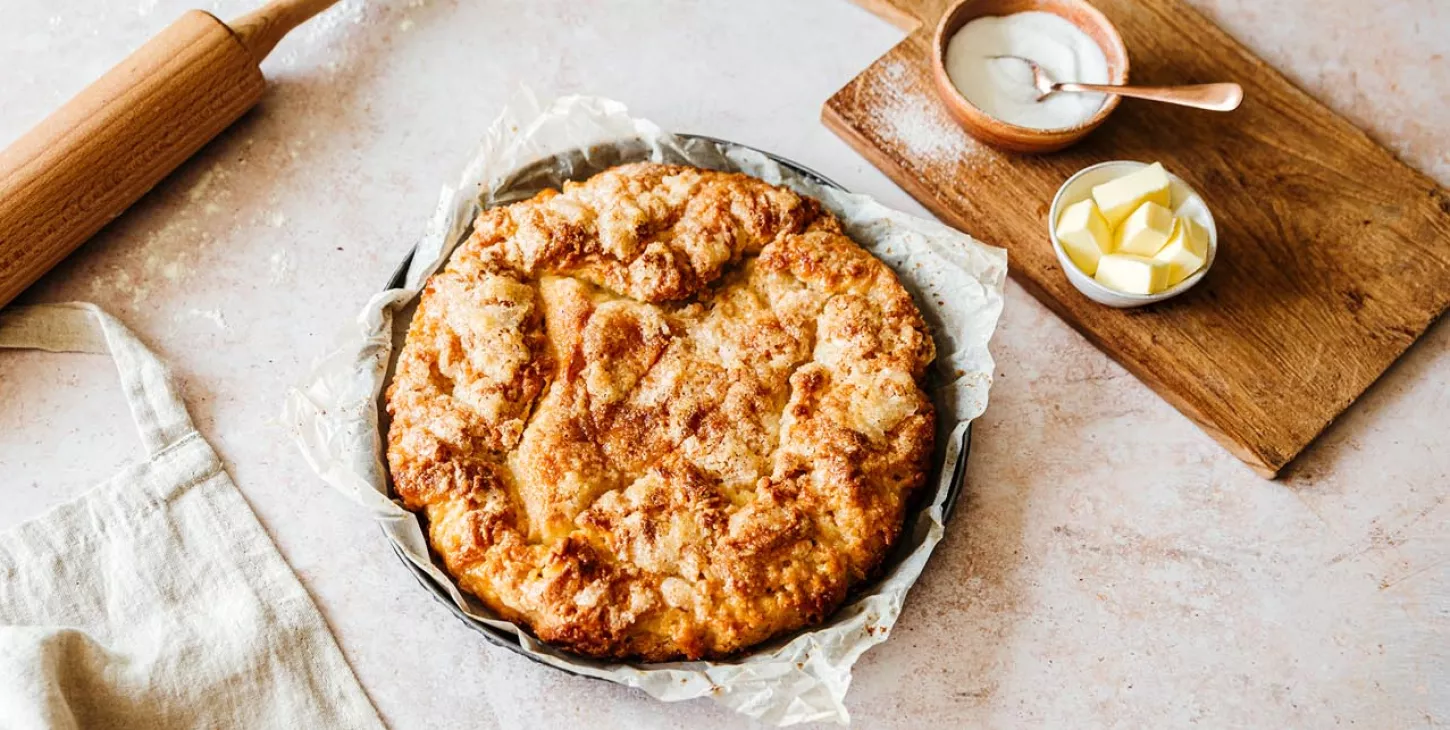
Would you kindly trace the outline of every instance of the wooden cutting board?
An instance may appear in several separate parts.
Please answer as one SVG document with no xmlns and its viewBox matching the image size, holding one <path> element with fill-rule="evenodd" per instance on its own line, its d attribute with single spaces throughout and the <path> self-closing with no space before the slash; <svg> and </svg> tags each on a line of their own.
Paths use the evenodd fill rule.
<svg viewBox="0 0 1450 730">
<path fill-rule="evenodd" d="M 911 32 L 908 37 L 825 102 L 822 121 L 941 219 L 989 243 L 1008 248 L 1012 276 L 1026 289 L 1257 471 L 1272 478 L 1377 379 L 1450 304 L 1450 196 L 1433 181 L 1401 163 L 1354 126 L 1311 98 L 1181 0 L 1099 0 L 1095 4 L 1118 26 L 1131 55 L 1132 81 L 1148 85 L 1233 80 L 1243 84 L 1247 99 L 1236 113 L 1219 114 L 1126 100 L 1105 125 L 1078 146 L 1046 157 L 1021 156 L 981 147 L 954 125 L 931 85 L 930 40 L 944 3 L 937 0 L 861 0 L 863 5 Z M 1060 183 L 1080 168 L 1108 159 L 1159 160 L 1202 192 L 1217 219 L 1221 245 L 1215 267 L 1195 289 L 1169 302 L 1138 310 L 1115 310 L 1093 303 L 1070 286 L 1053 253 L 1047 232 L 1047 208 Z"/>
</svg>

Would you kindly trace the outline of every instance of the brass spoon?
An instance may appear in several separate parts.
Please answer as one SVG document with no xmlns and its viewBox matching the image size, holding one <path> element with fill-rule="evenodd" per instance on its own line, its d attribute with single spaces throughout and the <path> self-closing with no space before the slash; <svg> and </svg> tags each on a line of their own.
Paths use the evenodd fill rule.
<svg viewBox="0 0 1450 730">
<path fill-rule="evenodd" d="M 1028 65 L 1033 75 L 1033 85 L 1038 92 L 1037 102 L 1056 92 L 1096 92 L 1168 103 L 1213 111 L 1231 111 L 1239 106 L 1243 98 L 1242 86 L 1235 83 L 1215 83 L 1173 86 L 1127 86 L 1056 82 L 1033 60 L 1015 55 L 999 55 L 989 57 L 995 59 L 1011 59 L 1021 61 Z"/>
</svg>

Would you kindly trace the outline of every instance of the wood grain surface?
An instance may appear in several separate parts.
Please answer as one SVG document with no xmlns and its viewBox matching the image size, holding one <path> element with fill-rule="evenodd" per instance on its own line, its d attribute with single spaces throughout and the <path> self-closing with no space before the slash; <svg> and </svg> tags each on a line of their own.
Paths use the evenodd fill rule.
<svg viewBox="0 0 1450 730">
<path fill-rule="evenodd" d="M 0 307 L 123 211 L 261 98 L 265 83 L 251 53 L 225 24 L 205 12 L 191 10 L 26 134 L 0 154 Z"/>
<path fill-rule="evenodd" d="M 1076 147 L 1049 156 L 1026 157 L 984 148 L 957 129 L 932 87 L 929 54 L 939 0 L 862 0 L 862 4 L 904 28 L 920 22 L 905 40 L 826 101 L 823 121 L 941 219 L 987 242 L 1008 248 L 1012 275 L 1026 289 L 1261 474 L 1274 477 L 1393 363 L 1450 304 L 1450 195 L 1291 83 L 1181 0 L 1102 0 L 1096 4 L 1119 28 L 1130 51 L 1133 83 L 1160 84 L 1237 81 L 1245 87 L 1246 101 L 1236 113 L 1215 114 L 1126 99 L 1104 126 Z M 1159 160 L 1204 194 L 1221 232 L 1219 258 L 1200 286 L 1168 303 L 1138 310 L 1115 310 L 1095 304 L 1074 289 L 1059 268 L 1047 235 L 1047 208 L 1059 185 L 1079 168 L 1108 159 Z"/>
</svg>

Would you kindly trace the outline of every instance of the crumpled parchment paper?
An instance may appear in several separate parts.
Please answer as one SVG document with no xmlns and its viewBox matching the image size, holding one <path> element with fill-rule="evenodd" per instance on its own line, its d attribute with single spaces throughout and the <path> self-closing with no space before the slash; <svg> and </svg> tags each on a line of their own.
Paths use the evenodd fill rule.
<svg viewBox="0 0 1450 730">
<path fill-rule="evenodd" d="M 546 664 L 636 687 L 664 702 L 707 696 L 739 712 L 773 725 L 849 719 L 844 703 L 854 663 L 864 651 L 886 639 L 907 594 L 943 533 L 942 510 L 967 425 L 985 409 L 994 366 L 987 345 L 1001 311 L 1007 254 L 948 227 L 891 210 L 865 196 L 844 193 L 797 174 L 756 151 L 727 144 L 675 137 L 646 120 L 631 118 L 623 104 L 602 98 L 570 96 L 543 107 L 525 92 L 503 111 L 455 187 L 444 187 L 437 211 L 411 262 L 404 288 L 382 292 L 368 301 L 334 347 L 317 362 L 307 382 L 288 392 L 283 415 L 306 459 L 324 481 L 369 510 L 402 553 L 450 594 L 454 602 L 473 619 L 516 636 L 526 652 Z M 582 658 L 540 643 L 511 623 L 493 618 L 482 605 L 459 591 L 449 576 L 432 562 L 420 520 L 389 498 L 380 424 L 380 395 L 421 285 L 469 231 L 479 206 L 506 204 L 620 163 L 645 159 L 741 171 L 819 199 L 841 219 L 849 236 L 891 266 L 914 296 L 932 330 L 938 349 L 933 397 L 938 409 L 938 462 L 919 512 L 911 516 L 881 576 L 820 626 L 788 636 L 729 661 L 631 665 Z"/>
</svg>

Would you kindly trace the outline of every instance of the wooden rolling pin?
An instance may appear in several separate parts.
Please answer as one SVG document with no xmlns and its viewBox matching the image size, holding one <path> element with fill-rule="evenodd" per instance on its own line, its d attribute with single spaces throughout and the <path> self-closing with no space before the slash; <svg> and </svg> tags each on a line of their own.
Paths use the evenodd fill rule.
<svg viewBox="0 0 1450 730">
<path fill-rule="evenodd" d="M 0 153 L 0 308 L 122 212 L 262 98 L 265 84 L 259 65 L 286 33 L 336 2 L 332 0 L 278 0 L 229 24 L 197 9 L 188 12 Z"/>
</svg>

